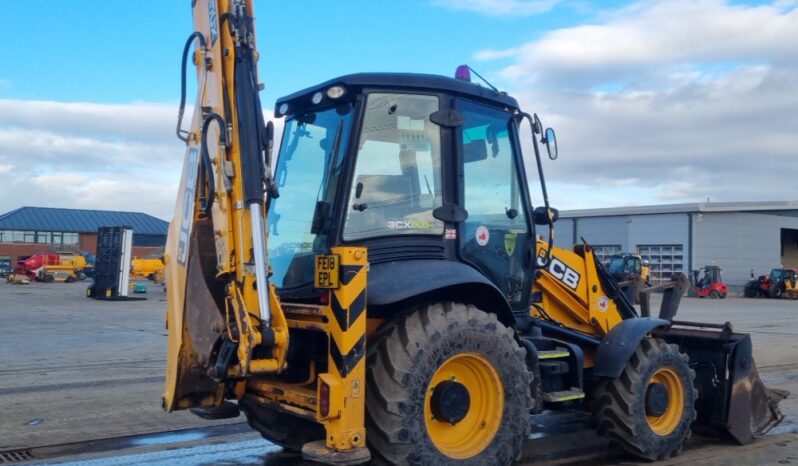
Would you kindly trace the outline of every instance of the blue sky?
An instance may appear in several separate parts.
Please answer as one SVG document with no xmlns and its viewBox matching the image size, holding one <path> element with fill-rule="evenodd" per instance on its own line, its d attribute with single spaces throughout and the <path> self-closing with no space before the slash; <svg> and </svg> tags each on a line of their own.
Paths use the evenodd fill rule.
<svg viewBox="0 0 798 466">
<path fill-rule="evenodd" d="M 268 87 L 262 98 L 268 107 L 280 96 L 339 75 L 362 71 L 406 71 L 451 75 L 460 63 L 473 63 L 473 53 L 488 47 L 501 49 L 538 38 L 545 31 L 588 21 L 599 12 L 579 4 L 557 4 L 546 14 L 521 17 L 489 16 L 472 11 L 459 11 L 425 0 L 332 2 L 318 0 L 281 2 L 270 0 L 256 2 L 256 25 L 261 55 L 260 72 Z M 0 96 L 5 98 L 118 103 L 137 101 L 177 101 L 179 94 L 179 62 L 183 42 L 191 30 L 191 13 L 188 0 L 87 1 L 83 0 L 25 0 L 5 3 L 4 16 L 21 20 L 8 22 L 0 30 L 1 43 L 18 45 L 7 49 L 4 58 L 7 67 L 0 68 Z M 603 8 L 624 2 L 603 2 Z"/>
<path fill-rule="evenodd" d="M 550 198 L 563 209 L 706 201 L 784 200 L 797 198 L 791 189 L 798 171 L 798 0 L 731 1 L 727 0 L 505 0 L 297 1 L 255 0 L 264 108 L 271 108 L 276 98 L 339 75 L 363 71 L 402 71 L 452 75 L 457 65 L 467 63 L 519 100 L 524 110 L 536 112 L 557 130 L 560 159 L 546 164 Z M 171 216 L 184 148 L 174 136 L 182 44 L 192 29 L 190 0 L 17 0 L 3 2 L 3 61 L 0 71 L 0 213 L 25 205 L 147 211 L 167 220 Z"/>
</svg>

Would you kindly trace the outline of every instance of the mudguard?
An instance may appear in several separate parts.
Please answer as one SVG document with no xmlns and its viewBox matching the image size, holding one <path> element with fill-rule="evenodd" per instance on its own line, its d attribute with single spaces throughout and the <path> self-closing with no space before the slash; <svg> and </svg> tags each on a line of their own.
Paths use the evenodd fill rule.
<svg viewBox="0 0 798 466">
<path fill-rule="evenodd" d="M 457 262 L 442 260 L 409 260 L 375 264 L 371 266 L 368 277 L 368 290 L 367 303 L 370 310 L 377 310 L 397 303 L 421 300 L 445 300 L 472 304 L 486 311 L 496 313 L 499 321 L 508 326 L 515 326 L 515 320 L 509 304 L 499 289 L 482 274 L 470 266 Z"/>
<path fill-rule="evenodd" d="M 593 375 L 598 377 L 615 378 L 620 376 L 625 366 L 644 337 L 655 329 L 668 327 L 672 324 L 664 319 L 646 318 L 634 318 L 625 320 L 611 329 L 609 333 L 603 337 L 597 350 Z"/>
</svg>

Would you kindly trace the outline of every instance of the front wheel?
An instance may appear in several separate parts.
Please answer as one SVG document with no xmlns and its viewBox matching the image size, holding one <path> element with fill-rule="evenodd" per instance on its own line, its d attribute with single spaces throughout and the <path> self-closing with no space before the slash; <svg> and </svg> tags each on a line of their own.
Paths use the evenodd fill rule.
<svg viewBox="0 0 798 466">
<path fill-rule="evenodd" d="M 659 339 L 645 338 L 641 343 L 619 377 L 605 382 L 597 389 L 594 396 L 593 413 L 600 434 L 606 436 L 610 441 L 629 453 L 650 460 L 666 459 L 680 452 L 684 443 L 691 435 L 690 427 L 696 417 L 695 402 L 697 398 L 697 391 L 694 385 L 695 372 L 690 367 L 687 355 L 680 353 L 676 345 L 670 345 Z"/>
<path fill-rule="evenodd" d="M 447 465 L 456 464 L 509 465 L 520 456 L 522 443 L 530 430 L 528 416 L 533 406 L 530 388 L 532 377 L 525 363 L 525 352 L 514 339 L 513 331 L 500 323 L 495 315 L 484 312 L 473 306 L 453 303 L 440 303 L 423 308 L 385 326 L 374 344 L 369 347 L 367 377 L 367 439 L 375 464 L 394 465 Z"/>
<path fill-rule="evenodd" d="M 709 297 L 712 299 L 718 299 L 720 298 L 720 294 L 717 290 L 713 290 L 709 293 Z"/>
</svg>

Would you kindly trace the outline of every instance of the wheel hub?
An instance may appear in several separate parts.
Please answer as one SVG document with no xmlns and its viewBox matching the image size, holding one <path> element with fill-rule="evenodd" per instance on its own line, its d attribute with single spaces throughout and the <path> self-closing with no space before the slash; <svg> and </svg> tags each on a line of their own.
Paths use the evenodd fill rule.
<svg viewBox="0 0 798 466">
<path fill-rule="evenodd" d="M 646 414 L 650 416 L 662 416 L 666 411 L 668 407 L 668 402 L 669 394 L 667 388 L 662 383 L 650 383 L 647 389 L 645 403 Z"/>
<path fill-rule="evenodd" d="M 434 389 L 430 402 L 430 408 L 434 417 L 438 420 L 454 425 L 458 423 L 464 419 L 468 413 L 470 406 L 470 395 L 467 388 L 462 384 L 454 380 L 446 380 L 438 384 Z"/>
</svg>

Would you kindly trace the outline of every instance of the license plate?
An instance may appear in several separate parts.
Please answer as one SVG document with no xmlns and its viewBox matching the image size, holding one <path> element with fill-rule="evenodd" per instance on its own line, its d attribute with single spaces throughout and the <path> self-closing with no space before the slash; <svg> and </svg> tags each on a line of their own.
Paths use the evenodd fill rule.
<svg viewBox="0 0 798 466">
<path fill-rule="evenodd" d="M 339 255 L 317 255 L 315 258 L 315 271 L 314 284 L 316 288 L 328 288 L 337 289 L 339 286 Z"/>
</svg>

